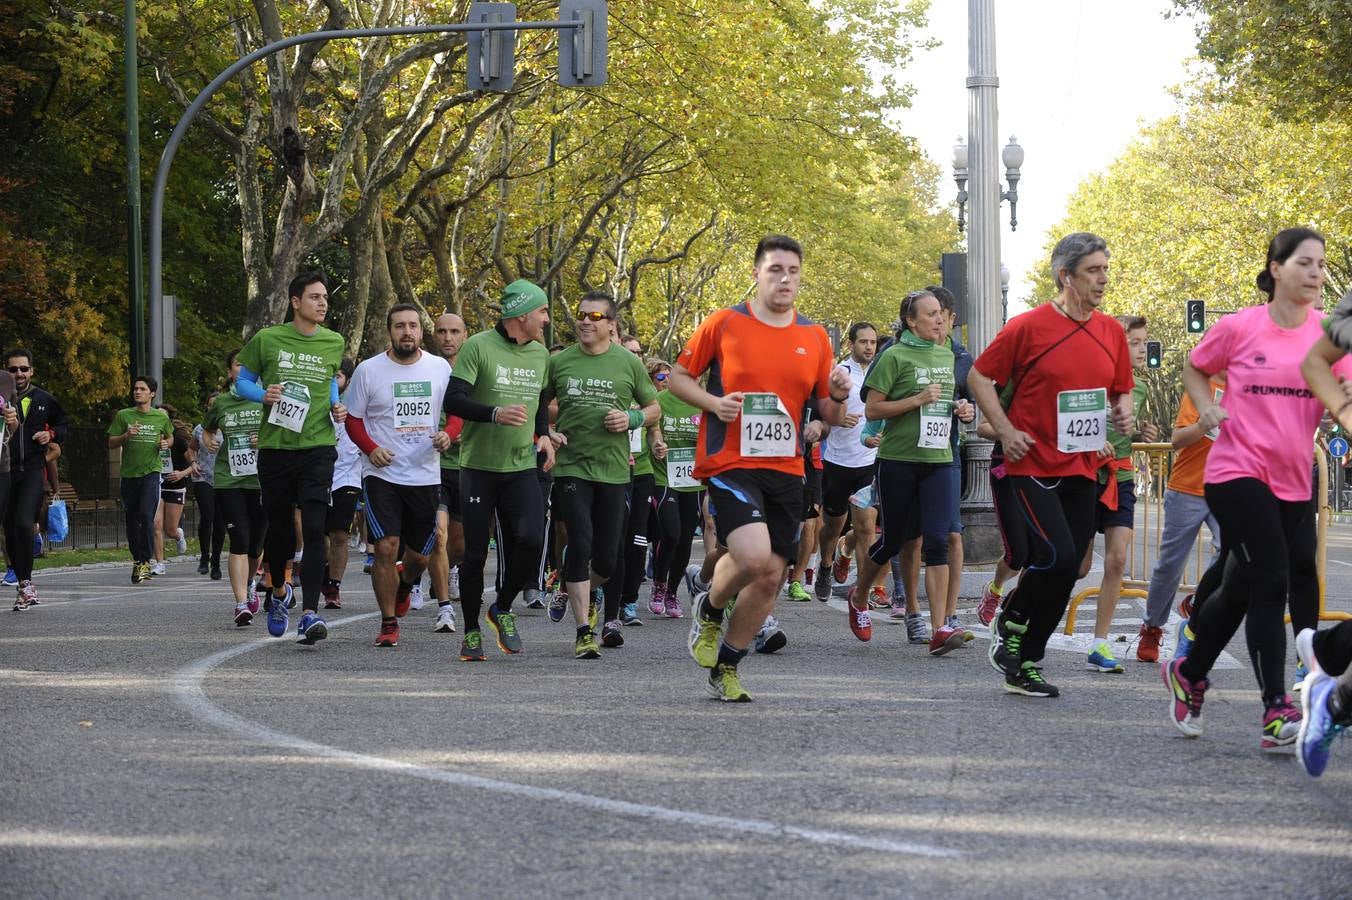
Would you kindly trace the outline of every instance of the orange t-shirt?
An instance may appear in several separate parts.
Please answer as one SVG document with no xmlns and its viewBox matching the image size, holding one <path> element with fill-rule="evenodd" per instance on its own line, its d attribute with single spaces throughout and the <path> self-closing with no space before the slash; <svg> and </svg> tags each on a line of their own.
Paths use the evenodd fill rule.
<svg viewBox="0 0 1352 900">
<path fill-rule="evenodd" d="M 801 428 L 806 402 L 815 394 L 819 399 L 829 396 L 829 374 L 834 361 L 826 330 L 798 313 L 791 324 L 779 327 L 757 320 L 746 303 L 719 310 L 703 321 L 678 357 L 679 364 L 695 378 L 709 370 L 707 390 L 717 397 L 739 392 L 777 394 L 790 420 Z M 727 424 L 713 415 L 704 415 L 700 422 L 694 476 L 702 480 L 732 469 L 768 469 L 802 477 L 804 473 L 800 441 L 795 441 L 792 456 L 743 457 L 741 450 L 742 417 Z"/>
<path fill-rule="evenodd" d="M 1167 487 L 1177 492 L 1199 497 L 1204 496 L 1204 472 L 1207 458 L 1213 441 L 1204 435 L 1201 439 L 1176 453 Z M 1185 389 L 1174 424 L 1175 429 L 1187 427 L 1196 424 L 1199 419 L 1199 413 Z M 1224 384 L 1211 380 L 1210 386 L 1213 393 L 1224 390 Z"/>
</svg>

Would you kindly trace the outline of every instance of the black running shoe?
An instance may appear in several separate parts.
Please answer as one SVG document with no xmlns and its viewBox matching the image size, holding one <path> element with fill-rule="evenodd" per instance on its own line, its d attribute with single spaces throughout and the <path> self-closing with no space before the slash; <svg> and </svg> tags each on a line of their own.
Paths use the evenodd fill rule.
<svg viewBox="0 0 1352 900">
<path fill-rule="evenodd" d="M 1040 668 L 1031 662 L 1025 660 L 1016 674 L 1007 675 L 1005 681 L 1005 688 L 1007 692 L 1033 697 L 1059 697 L 1059 690 L 1044 679 Z"/>
</svg>

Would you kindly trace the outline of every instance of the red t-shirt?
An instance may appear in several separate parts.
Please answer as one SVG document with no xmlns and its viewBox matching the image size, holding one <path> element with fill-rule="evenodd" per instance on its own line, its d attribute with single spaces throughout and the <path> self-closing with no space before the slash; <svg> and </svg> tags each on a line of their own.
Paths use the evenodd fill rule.
<svg viewBox="0 0 1352 900">
<path fill-rule="evenodd" d="M 739 392 L 777 394 L 790 420 L 801 428 L 806 403 L 813 394 L 819 398 L 829 397 L 829 378 L 833 360 L 829 337 L 822 327 L 799 314 L 790 325 L 779 327 L 759 321 L 745 303 L 715 312 L 702 322 L 677 359 L 694 378 L 709 370 L 707 390 L 717 397 Z M 713 415 L 703 415 L 700 422 L 694 476 L 702 480 L 731 469 L 769 469 L 803 477 L 800 442 L 795 439 L 793 455 L 778 457 L 743 457 L 741 451 L 741 417 L 728 424 Z"/>
<path fill-rule="evenodd" d="M 975 370 L 1000 385 L 1013 384 L 1014 393 L 1006 413 L 1014 427 L 1030 435 L 1035 441 L 1028 454 L 1017 462 L 1006 461 L 1006 469 L 1012 475 L 1094 477 L 1099 462 L 1095 452 L 1064 453 L 1058 449 L 1058 396 L 1061 392 L 1102 388 L 1106 389 L 1110 420 L 1113 400 L 1120 395 L 1130 393 L 1135 383 L 1124 330 L 1116 320 L 1095 310 L 1086 323 L 1078 323 L 1061 314 L 1050 302 L 1011 319 L 974 363 Z"/>
</svg>

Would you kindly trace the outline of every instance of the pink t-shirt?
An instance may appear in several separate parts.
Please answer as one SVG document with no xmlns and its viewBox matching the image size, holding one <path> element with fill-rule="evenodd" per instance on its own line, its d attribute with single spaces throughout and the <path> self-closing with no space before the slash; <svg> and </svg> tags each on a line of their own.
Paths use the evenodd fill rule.
<svg viewBox="0 0 1352 900">
<path fill-rule="evenodd" d="M 1300 372 L 1301 361 L 1323 334 L 1320 324 L 1324 314 L 1313 309 L 1300 327 L 1282 329 L 1270 317 L 1266 303 L 1220 318 L 1190 355 L 1192 366 L 1207 374 L 1228 373 L 1222 405 L 1228 413 L 1206 463 L 1205 483 L 1217 483 L 1253 477 L 1267 484 L 1279 500 L 1308 501 L 1313 494 L 1313 436 L 1325 408 L 1309 388 Z M 1352 358 L 1345 357 L 1332 367 L 1336 375 L 1352 376 Z"/>
</svg>

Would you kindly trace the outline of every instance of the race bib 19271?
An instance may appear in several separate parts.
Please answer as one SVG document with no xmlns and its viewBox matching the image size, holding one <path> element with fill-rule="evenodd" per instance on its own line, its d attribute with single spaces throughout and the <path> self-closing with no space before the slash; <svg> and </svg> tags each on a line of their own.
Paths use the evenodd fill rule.
<svg viewBox="0 0 1352 900">
<path fill-rule="evenodd" d="M 291 382 L 282 382 L 283 393 L 281 398 L 273 404 L 267 422 L 295 433 L 301 433 L 311 405 L 309 388 L 302 384 Z"/>
</svg>

